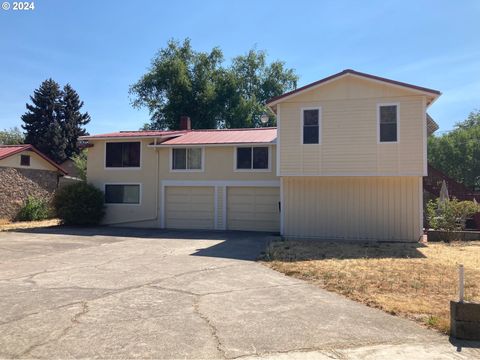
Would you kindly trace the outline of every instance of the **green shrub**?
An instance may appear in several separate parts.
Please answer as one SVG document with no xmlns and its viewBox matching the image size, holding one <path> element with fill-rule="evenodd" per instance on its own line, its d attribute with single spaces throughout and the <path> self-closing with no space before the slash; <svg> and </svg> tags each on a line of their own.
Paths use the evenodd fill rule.
<svg viewBox="0 0 480 360">
<path fill-rule="evenodd" d="M 51 217 L 51 210 L 49 204 L 46 200 L 29 196 L 22 207 L 17 215 L 17 220 L 22 221 L 34 221 L 43 220 Z"/>
<path fill-rule="evenodd" d="M 54 200 L 54 207 L 57 215 L 65 225 L 96 225 L 101 221 L 105 213 L 104 208 L 104 196 L 103 192 L 92 185 L 84 182 L 79 182 L 65 187 L 58 190 Z"/>
<path fill-rule="evenodd" d="M 435 230 L 450 231 L 461 231 L 465 229 L 466 219 L 478 212 L 480 212 L 480 206 L 472 201 L 460 201 L 454 198 L 454 199 L 442 202 L 438 199 L 429 201 L 427 205 L 427 217 L 429 226 Z"/>
</svg>

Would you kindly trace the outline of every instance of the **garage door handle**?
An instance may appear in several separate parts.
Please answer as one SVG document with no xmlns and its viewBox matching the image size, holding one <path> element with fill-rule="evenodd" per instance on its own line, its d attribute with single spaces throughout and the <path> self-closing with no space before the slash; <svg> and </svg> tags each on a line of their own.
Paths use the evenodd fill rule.
<svg viewBox="0 0 480 360">
<path fill-rule="evenodd" d="M 281 203 L 279 200 L 278 205 L 278 209 L 280 213 L 281 211 Z"/>
</svg>

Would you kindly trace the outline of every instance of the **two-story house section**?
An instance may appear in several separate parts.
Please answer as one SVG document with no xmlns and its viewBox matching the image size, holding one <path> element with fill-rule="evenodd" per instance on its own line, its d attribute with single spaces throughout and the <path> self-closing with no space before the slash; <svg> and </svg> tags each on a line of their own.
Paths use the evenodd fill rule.
<svg viewBox="0 0 480 360">
<path fill-rule="evenodd" d="M 188 118 L 182 131 L 145 131 L 121 132 L 84 137 L 89 143 L 87 170 L 87 180 L 105 192 L 106 210 L 105 224 L 131 226 L 190 229 L 233 230 L 246 230 L 279 232 L 280 226 L 279 206 L 280 196 L 280 181 L 276 174 L 276 128 L 216 130 L 190 130 Z"/>
<path fill-rule="evenodd" d="M 180 131 L 129 131 L 82 137 L 89 142 L 87 174 L 89 181 L 105 192 L 106 212 L 104 224 L 146 227 L 226 230 L 247 230 L 279 232 L 286 237 L 333 239 L 353 239 L 415 241 L 422 235 L 422 178 L 427 172 L 426 145 L 427 132 L 437 126 L 425 111 L 441 93 L 437 91 L 349 70 L 345 71 L 270 100 L 267 105 L 277 114 L 277 128 L 191 130 L 189 117 L 180 119 Z"/>
<path fill-rule="evenodd" d="M 425 111 L 441 95 L 438 91 L 349 70 L 341 72 L 270 100 L 267 105 L 277 114 L 277 174 L 281 180 L 281 233 L 287 237 L 338 239 L 362 239 L 403 241 L 416 240 L 422 235 L 423 215 L 422 177 L 427 175 L 427 121 L 433 122 Z"/>
</svg>

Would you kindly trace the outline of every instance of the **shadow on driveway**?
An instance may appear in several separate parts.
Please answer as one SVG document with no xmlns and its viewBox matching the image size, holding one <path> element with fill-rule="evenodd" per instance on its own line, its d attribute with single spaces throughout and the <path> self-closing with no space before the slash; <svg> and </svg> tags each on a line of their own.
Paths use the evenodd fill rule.
<svg viewBox="0 0 480 360">
<path fill-rule="evenodd" d="M 21 229 L 8 231 L 9 233 L 22 234 L 22 239 L 28 240 L 28 234 L 35 235 L 51 235 L 56 237 L 54 241 L 65 242 L 71 237 L 89 238 L 90 241 L 97 237 L 111 237 L 110 241 L 122 241 L 118 238 L 158 239 L 167 240 L 189 240 L 214 241 L 213 245 L 206 247 L 200 246 L 191 256 L 213 257 L 243 260 L 255 260 L 264 254 L 267 244 L 271 241 L 278 238 L 275 234 L 262 232 L 232 231 L 190 230 L 138 229 L 140 228 L 114 227 L 103 226 L 91 227 L 81 227 L 56 226 L 52 227 L 48 227 L 28 229 Z M 61 240 L 66 236 L 67 240 Z"/>
</svg>

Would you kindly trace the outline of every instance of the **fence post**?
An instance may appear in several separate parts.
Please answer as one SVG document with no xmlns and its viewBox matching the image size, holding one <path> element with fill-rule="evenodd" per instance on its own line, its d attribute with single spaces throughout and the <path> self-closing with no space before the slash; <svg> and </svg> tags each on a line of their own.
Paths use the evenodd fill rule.
<svg viewBox="0 0 480 360">
<path fill-rule="evenodd" d="M 464 300 L 464 268 L 463 264 L 460 264 L 459 267 L 459 302 L 463 302 Z"/>
</svg>

